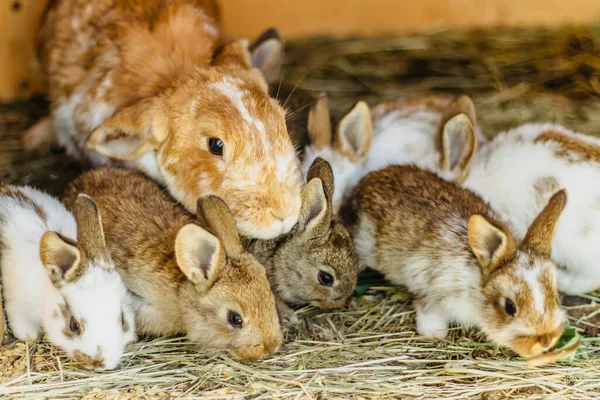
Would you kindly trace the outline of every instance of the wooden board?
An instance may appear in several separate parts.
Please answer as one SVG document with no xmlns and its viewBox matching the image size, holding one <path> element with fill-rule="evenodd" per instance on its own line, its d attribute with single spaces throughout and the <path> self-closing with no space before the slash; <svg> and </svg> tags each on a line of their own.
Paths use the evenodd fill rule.
<svg viewBox="0 0 600 400">
<path fill-rule="evenodd" d="M 0 102 L 14 101 L 28 98 L 33 94 L 43 91 L 42 84 L 35 56 L 35 35 L 39 22 L 48 0 L 2 0 L 0 6 Z"/>
<path fill-rule="evenodd" d="M 277 26 L 286 39 L 315 34 L 346 35 L 350 34 L 367 35 L 420 32 L 435 29 L 451 27 L 464 28 L 473 27 L 522 26 L 554 26 L 566 23 L 581 23 L 600 22 L 600 0 L 293 0 L 220 0 L 223 10 L 224 31 L 229 37 L 246 36 L 254 36 L 269 26 Z"/>
</svg>

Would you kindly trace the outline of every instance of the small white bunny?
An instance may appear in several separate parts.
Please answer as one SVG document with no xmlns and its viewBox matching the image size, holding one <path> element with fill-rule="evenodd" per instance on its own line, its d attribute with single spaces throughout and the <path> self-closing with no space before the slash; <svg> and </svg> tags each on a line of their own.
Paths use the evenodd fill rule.
<svg viewBox="0 0 600 400">
<path fill-rule="evenodd" d="M 336 185 L 333 200 L 333 209 L 337 212 L 341 202 L 347 194 L 367 173 L 392 165 L 414 164 L 431 171 L 450 181 L 461 182 L 464 178 L 466 172 L 465 167 L 472 158 L 478 141 L 485 142 L 485 138 L 480 132 L 475 141 L 463 130 L 456 129 L 463 128 L 463 124 L 456 124 L 453 118 L 457 117 L 467 119 L 474 127 L 476 122 L 475 107 L 468 96 L 459 96 L 433 95 L 379 104 L 370 111 L 366 103 L 358 102 L 339 122 L 333 133 L 327 100 L 323 93 L 309 111 L 308 126 L 309 143 L 305 148 L 303 167 L 305 173 L 316 157 L 321 157 L 330 163 L 334 172 Z M 462 146 L 456 147 L 449 146 L 457 143 Z M 468 148 L 461 145 L 468 144 Z"/>
<path fill-rule="evenodd" d="M 106 246 L 100 216 L 94 202 L 88 196 L 80 195 L 77 200 L 76 220 L 57 199 L 29 187 L 0 186 L 0 243 L 4 304 L 8 324 L 16 338 L 24 341 L 36 339 L 42 330 L 51 343 L 61 348 L 71 357 L 83 363 L 86 368 L 100 370 L 116 368 L 121 358 L 126 344 L 136 340 L 133 314 L 126 289 L 115 268 Z"/>
</svg>

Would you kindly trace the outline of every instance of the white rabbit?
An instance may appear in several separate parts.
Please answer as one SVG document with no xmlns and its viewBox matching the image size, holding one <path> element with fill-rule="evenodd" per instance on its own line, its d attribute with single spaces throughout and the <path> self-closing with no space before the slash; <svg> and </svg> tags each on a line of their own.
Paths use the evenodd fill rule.
<svg viewBox="0 0 600 400">
<path fill-rule="evenodd" d="M 478 193 L 514 226 L 521 236 L 553 194 L 564 187 L 569 195 L 569 201 L 559 221 L 557 231 L 552 243 L 552 259 L 558 267 L 557 277 L 559 290 L 569 294 L 579 294 L 600 289 L 600 268 L 597 263 L 600 258 L 600 179 L 600 140 L 577 133 L 559 125 L 547 124 L 527 124 L 500 134 L 491 141 L 480 148 L 469 169 L 469 174 L 463 185 Z"/>
<path fill-rule="evenodd" d="M 42 330 L 51 343 L 61 348 L 71 357 L 82 363 L 87 368 L 99 370 L 115 368 L 121 359 L 125 346 L 136 339 L 133 315 L 126 288 L 115 268 L 106 246 L 99 213 L 93 200 L 84 194 L 78 197 L 76 210 L 77 224 L 75 219 L 57 199 L 29 187 L 0 186 L 0 243 L 4 304 L 8 324 L 16 338 L 24 341 L 36 339 Z"/>
<path fill-rule="evenodd" d="M 333 208 L 336 213 L 341 202 L 351 189 L 369 172 L 381 169 L 389 165 L 400 165 L 413 164 L 436 173 L 446 180 L 460 182 L 464 179 L 465 167 L 473 156 L 476 148 L 476 141 L 471 141 L 471 135 L 461 137 L 465 132 L 454 129 L 463 125 L 451 123 L 452 119 L 460 115 L 475 126 L 476 119 L 475 108 L 469 97 L 465 96 L 458 97 L 441 95 L 434 95 L 379 104 L 370 111 L 366 103 L 358 102 L 341 120 L 332 134 L 327 98 L 322 94 L 313 105 L 309 113 L 308 124 L 309 143 L 305 148 L 303 167 L 305 173 L 316 157 L 321 157 L 330 163 L 334 174 L 336 185 L 333 200 Z M 455 148 L 447 147 L 449 143 L 464 143 L 467 138 L 471 147 L 462 152 L 462 147 Z M 477 141 L 486 142 L 485 138 L 476 127 L 478 134 Z M 458 136 L 457 140 L 449 140 L 454 136 Z M 446 140 L 440 141 L 440 136 Z"/>
</svg>

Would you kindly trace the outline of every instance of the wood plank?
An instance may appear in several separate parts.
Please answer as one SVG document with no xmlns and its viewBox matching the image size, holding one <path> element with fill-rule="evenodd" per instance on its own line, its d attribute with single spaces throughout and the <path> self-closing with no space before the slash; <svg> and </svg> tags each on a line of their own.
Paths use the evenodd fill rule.
<svg viewBox="0 0 600 400">
<path fill-rule="evenodd" d="M 48 0 L 4 0 L 0 5 L 0 61 L 0 101 L 4 102 L 24 99 L 42 90 L 42 84 L 35 56 L 35 35 L 40 19 Z"/>
<path fill-rule="evenodd" d="M 277 26 L 286 39 L 316 34 L 346 35 L 350 34 L 367 35 L 420 32 L 434 29 L 450 27 L 455 28 L 517 26 L 555 26 L 566 23 L 588 23 L 600 21 L 600 0 L 401 0 L 220 0 L 223 10 L 224 33 L 229 37 L 255 36 L 268 26 Z"/>
</svg>

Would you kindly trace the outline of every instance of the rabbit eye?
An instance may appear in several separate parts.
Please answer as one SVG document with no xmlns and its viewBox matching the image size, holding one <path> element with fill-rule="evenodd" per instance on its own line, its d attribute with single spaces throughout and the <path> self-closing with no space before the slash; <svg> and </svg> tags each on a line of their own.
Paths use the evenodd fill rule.
<svg viewBox="0 0 600 400">
<path fill-rule="evenodd" d="M 241 328 L 243 323 L 242 317 L 237 313 L 229 310 L 228 315 L 228 321 L 233 327 L 237 328 Z"/>
<path fill-rule="evenodd" d="M 73 317 L 71 317 L 70 322 L 70 326 L 69 326 L 72 333 L 73 333 L 76 335 L 80 335 L 81 331 L 81 327 L 79 322 Z"/>
<path fill-rule="evenodd" d="M 505 311 L 508 315 L 513 316 L 516 314 L 517 310 L 516 306 L 512 300 L 507 298 L 506 297 L 504 307 Z"/>
<path fill-rule="evenodd" d="M 334 277 L 330 274 L 324 271 L 319 271 L 318 278 L 319 282 L 321 285 L 330 287 L 333 285 L 334 281 Z"/>
<path fill-rule="evenodd" d="M 218 138 L 209 138 L 209 148 L 210 150 L 213 154 L 221 156 L 223 152 L 224 144 L 222 140 Z"/>
</svg>

